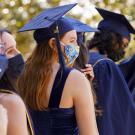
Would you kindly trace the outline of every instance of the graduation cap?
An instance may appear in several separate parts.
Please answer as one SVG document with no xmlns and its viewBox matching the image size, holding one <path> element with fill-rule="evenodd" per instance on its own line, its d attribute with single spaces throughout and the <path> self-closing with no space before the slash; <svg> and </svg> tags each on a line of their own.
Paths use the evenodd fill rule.
<svg viewBox="0 0 135 135">
<path fill-rule="evenodd" d="M 130 33 L 135 34 L 135 30 L 131 24 L 129 22 L 125 16 L 121 14 L 116 13 L 106 10 L 100 8 L 96 8 L 99 13 L 103 18 L 103 20 L 99 23 L 98 28 L 101 29 L 106 29 L 111 30 L 118 33 L 123 37 L 129 38 L 128 39 L 130 42 Z"/>
<path fill-rule="evenodd" d="M 48 28 L 53 24 L 57 22 L 57 20 L 58 20 L 65 14 L 75 6 L 77 5 L 75 4 L 67 4 L 69 5 L 59 6 L 54 8 L 50 8 L 45 10 L 39 14 L 39 15 L 34 18 L 20 29 L 19 28 L 19 32 L 29 31 L 31 30 L 35 30 L 43 28 Z"/>
<path fill-rule="evenodd" d="M 74 29 L 78 32 L 99 32 L 99 30 L 95 28 L 93 28 L 90 26 L 84 23 L 83 23 L 76 19 L 70 17 L 64 16 L 64 18 L 65 18 L 73 25 Z"/>
<path fill-rule="evenodd" d="M 45 10 L 39 14 L 39 15 L 34 18 L 20 29 L 19 28 L 19 32 L 29 31 L 32 30 L 37 30 L 34 33 L 34 37 L 37 42 L 37 43 L 43 40 L 43 38 L 51 37 L 55 37 L 58 51 L 59 61 L 61 65 L 64 69 L 65 65 L 65 62 L 62 53 L 60 45 L 59 34 L 61 34 L 65 32 L 67 32 L 73 29 L 72 25 L 66 20 L 61 17 L 65 14 L 75 6 L 77 5 L 75 4 L 67 4 L 69 5 L 59 6 L 54 8 L 50 8 L 46 10 Z M 54 30 L 55 28 L 55 32 Z"/>
</svg>

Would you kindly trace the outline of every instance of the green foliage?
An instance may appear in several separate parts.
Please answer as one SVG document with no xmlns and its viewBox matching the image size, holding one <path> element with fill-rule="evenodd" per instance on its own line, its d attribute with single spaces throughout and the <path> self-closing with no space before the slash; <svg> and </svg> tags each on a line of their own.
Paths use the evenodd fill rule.
<svg viewBox="0 0 135 135">
<path fill-rule="evenodd" d="M 61 2 L 67 2 L 71 3 L 75 2 L 75 0 L 72 2 L 72 0 L 66 0 L 68 1 L 62 0 L 0 0 L 0 28 L 7 27 L 8 27 L 8 29 L 12 31 L 12 33 L 16 36 L 17 44 L 18 42 L 18 47 L 23 54 L 26 55 L 29 53 L 30 53 L 34 43 L 32 37 L 32 32 L 18 33 L 17 34 L 18 29 L 24 25 L 26 23 L 32 18 L 36 15 L 40 13 L 43 9 L 60 5 Z M 121 13 L 126 14 L 129 20 L 131 20 L 131 22 L 134 22 L 135 20 L 135 3 L 130 4 L 128 0 L 84 0 L 84 3 L 81 3 L 80 1 L 79 5 L 80 7 L 85 8 L 85 1 L 89 2 L 87 5 L 93 4 L 99 7 L 114 11 L 118 11 Z M 101 18 L 100 16 L 96 14 L 89 18 L 85 19 L 85 22 L 91 25 L 91 26 L 95 26 L 96 22 L 97 24 Z M 130 55 L 135 52 L 134 46 L 134 42 L 131 42 L 131 45 L 127 51 L 127 55 Z M 69 15 L 82 20 L 83 15 L 81 14 L 69 14 Z M 76 0 L 77 3 L 80 0 Z"/>
</svg>

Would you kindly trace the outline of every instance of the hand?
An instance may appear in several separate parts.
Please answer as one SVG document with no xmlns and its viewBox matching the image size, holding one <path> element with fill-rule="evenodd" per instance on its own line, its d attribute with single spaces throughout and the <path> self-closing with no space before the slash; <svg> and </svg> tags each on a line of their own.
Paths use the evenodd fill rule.
<svg viewBox="0 0 135 135">
<path fill-rule="evenodd" d="M 7 112 L 5 108 L 1 105 L 0 106 L 0 133 L 3 135 L 7 135 L 7 129 L 8 121 Z"/>
<path fill-rule="evenodd" d="M 89 76 L 91 81 L 94 79 L 94 74 L 92 66 L 89 64 L 84 65 L 87 67 L 83 69 L 80 70 L 87 76 L 88 75 Z"/>
</svg>

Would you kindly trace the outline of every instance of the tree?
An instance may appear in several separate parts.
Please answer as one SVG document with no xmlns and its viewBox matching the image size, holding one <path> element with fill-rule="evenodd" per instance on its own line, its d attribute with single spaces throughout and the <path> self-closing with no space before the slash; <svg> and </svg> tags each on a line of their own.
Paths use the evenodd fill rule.
<svg viewBox="0 0 135 135">
<path fill-rule="evenodd" d="M 24 55 L 26 55 L 32 51 L 30 50 L 34 47 L 34 42 L 32 36 L 32 32 L 16 33 L 18 30 L 20 28 L 25 24 L 32 18 L 38 14 L 44 9 L 60 5 L 61 4 L 68 4 L 72 2 L 73 4 L 72 0 L 24 0 L 0 0 L 0 13 L 1 11 L 0 18 L 0 28 L 7 27 L 9 28 L 16 37 L 17 43 L 18 43 L 18 47 Z M 85 12 L 85 14 L 77 12 L 75 13 L 71 11 L 71 12 L 67 14 L 76 18 L 92 26 L 94 26 L 98 23 L 101 18 L 98 14 L 92 14 L 90 11 L 91 8 L 93 8 L 92 11 L 95 8 L 90 6 L 92 5 L 92 4 L 97 6 L 103 8 L 125 14 L 132 23 L 135 19 L 135 3 L 130 3 L 129 0 L 76 0 L 76 2 L 79 2 L 77 10 L 82 10 L 82 12 Z M 130 55 L 135 52 L 135 50 L 133 46 L 133 42 L 130 44 L 132 44 L 128 51 L 127 55 Z M 89 14 L 88 18 L 84 17 L 87 11 L 88 16 Z"/>
</svg>

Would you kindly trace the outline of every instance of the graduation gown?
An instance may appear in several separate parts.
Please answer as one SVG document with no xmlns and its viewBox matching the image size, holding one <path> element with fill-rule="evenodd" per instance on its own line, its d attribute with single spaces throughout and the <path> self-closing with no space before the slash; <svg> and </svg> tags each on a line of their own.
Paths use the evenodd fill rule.
<svg viewBox="0 0 135 135">
<path fill-rule="evenodd" d="M 122 61 L 119 65 L 120 68 L 127 82 L 129 88 L 131 92 L 134 103 L 135 106 L 135 70 L 134 66 L 135 64 L 135 55 L 133 55 L 133 56 Z M 134 129 L 135 121 L 135 108 L 134 108 L 130 105 L 129 109 L 128 110 L 128 119 L 127 124 L 129 128 L 128 127 L 128 131 L 129 135 L 132 134 L 130 135 L 135 135 L 135 127 Z"/>
<path fill-rule="evenodd" d="M 99 132 L 100 135 L 135 135 L 135 131 L 134 134 L 129 134 L 129 128 L 127 124 L 128 123 L 130 123 L 129 117 L 131 113 L 134 112 L 135 112 L 133 104 L 129 90 L 124 78 L 119 68 L 112 60 L 108 59 L 103 55 L 102 55 L 97 52 L 90 52 L 89 57 L 89 63 L 93 65 L 94 67 L 93 69 L 95 74 L 94 85 L 96 85 L 95 89 L 97 97 L 98 107 L 100 107 L 102 111 L 103 111 L 102 116 L 97 116 L 97 124 Z M 130 113 L 129 108 L 132 109 L 132 112 L 131 112 Z"/>
<path fill-rule="evenodd" d="M 123 74 L 126 81 L 131 92 L 133 92 L 133 91 L 135 88 L 135 55 L 133 55 L 133 56 L 122 61 L 119 65 L 120 68 Z"/>
</svg>

